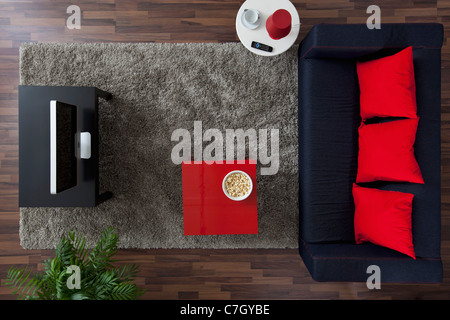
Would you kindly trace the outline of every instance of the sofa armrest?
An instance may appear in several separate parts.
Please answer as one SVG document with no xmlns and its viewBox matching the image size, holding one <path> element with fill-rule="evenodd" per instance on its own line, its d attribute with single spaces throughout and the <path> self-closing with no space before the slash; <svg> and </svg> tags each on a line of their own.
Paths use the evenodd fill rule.
<svg viewBox="0 0 450 320">
<path fill-rule="evenodd" d="M 363 244 L 345 243 L 313 244 L 309 243 L 300 238 L 299 241 L 299 251 L 306 266 L 314 280 L 321 281 L 366 282 L 369 276 L 367 272 L 369 266 L 376 266 L 380 268 L 381 276 L 381 282 L 388 283 L 441 283 L 443 280 L 443 265 L 440 257 L 418 257 L 414 259 L 390 249 L 368 243 Z"/>
<path fill-rule="evenodd" d="M 401 49 L 410 46 L 421 48 L 440 49 L 443 43 L 443 25 L 436 23 L 395 23 L 391 24 L 381 24 L 381 29 L 368 29 L 366 24 L 320 24 L 313 26 L 308 34 L 302 42 L 299 51 L 299 58 L 340 58 L 355 59 L 370 55 L 376 54 L 383 50 L 390 50 Z"/>
</svg>

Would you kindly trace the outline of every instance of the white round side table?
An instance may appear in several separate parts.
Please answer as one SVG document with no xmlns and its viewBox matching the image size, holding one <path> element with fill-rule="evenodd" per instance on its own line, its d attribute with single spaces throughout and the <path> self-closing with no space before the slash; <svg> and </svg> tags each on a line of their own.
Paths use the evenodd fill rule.
<svg viewBox="0 0 450 320">
<path fill-rule="evenodd" d="M 236 31 L 241 42 L 247 49 L 256 54 L 266 56 L 274 56 L 282 53 L 289 49 L 295 42 L 298 36 L 300 29 L 300 20 L 296 7 L 288 0 L 246 0 L 240 8 L 237 14 L 236 21 Z M 270 37 L 266 29 L 266 21 L 270 15 L 279 9 L 285 9 L 290 13 L 292 18 L 291 31 L 287 36 L 279 40 L 275 40 Z M 243 13 L 245 9 L 257 9 L 260 13 L 261 24 L 257 28 L 253 29 L 248 29 L 242 24 L 241 19 Z M 253 41 L 261 43 L 272 47 L 274 51 L 270 52 L 263 51 L 252 47 L 251 45 Z"/>
</svg>

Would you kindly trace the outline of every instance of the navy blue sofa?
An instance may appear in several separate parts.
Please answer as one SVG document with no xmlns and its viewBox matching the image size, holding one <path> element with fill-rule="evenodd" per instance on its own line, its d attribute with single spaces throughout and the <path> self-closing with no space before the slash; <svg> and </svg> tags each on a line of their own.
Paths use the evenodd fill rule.
<svg viewBox="0 0 450 320">
<path fill-rule="evenodd" d="M 442 281 L 443 273 L 440 250 L 441 238 L 440 114 L 441 74 L 441 49 L 443 41 L 443 26 L 435 23 L 382 24 L 380 29 L 369 30 L 366 25 L 339 25 L 319 24 L 312 28 L 299 47 L 298 85 L 299 89 L 299 150 L 300 224 L 299 252 L 313 279 L 320 281 L 340 281 L 365 282 L 371 274 L 367 269 L 371 264 L 380 267 L 381 282 L 410 283 L 436 283 Z M 413 57 L 415 72 L 418 115 L 420 119 L 415 144 L 415 153 L 426 184 L 377 182 L 366 185 L 380 189 L 414 193 L 412 220 L 413 241 L 417 259 L 413 259 L 394 250 L 368 243 L 356 245 L 354 238 L 353 220 L 354 208 L 351 186 L 356 180 L 358 148 L 358 127 L 361 122 L 359 111 L 359 88 L 355 62 L 378 58 L 395 53 L 409 46 L 413 46 Z"/>
</svg>

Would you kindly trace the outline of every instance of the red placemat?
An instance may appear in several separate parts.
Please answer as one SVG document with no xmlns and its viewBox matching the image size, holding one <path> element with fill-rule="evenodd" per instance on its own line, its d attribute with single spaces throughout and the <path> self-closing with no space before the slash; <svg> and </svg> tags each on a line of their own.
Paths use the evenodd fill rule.
<svg viewBox="0 0 450 320">
<path fill-rule="evenodd" d="M 257 209 L 256 166 L 256 161 L 247 159 L 243 165 L 235 161 L 231 164 L 224 161 L 223 164 L 214 163 L 208 164 L 205 162 L 182 162 L 182 168 L 183 213 L 184 223 L 184 235 L 208 235 L 231 234 L 258 234 Z M 227 173 L 234 170 L 240 170 L 245 172 L 251 177 L 253 184 L 253 190 L 249 197 L 241 201 L 235 201 L 228 198 L 224 193 L 222 187 L 222 182 Z"/>
</svg>

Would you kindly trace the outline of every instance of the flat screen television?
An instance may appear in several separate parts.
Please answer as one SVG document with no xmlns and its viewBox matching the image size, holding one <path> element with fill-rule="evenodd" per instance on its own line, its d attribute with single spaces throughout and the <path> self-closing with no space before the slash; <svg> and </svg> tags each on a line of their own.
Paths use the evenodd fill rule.
<svg viewBox="0 0 450 320">
<path fill-rule="evenodd" d="M 89 132 L 80 132 L 79 127 L 79 123 L 80 115 L 77 106 L 51 99 L 50 104 L 50 194 L 58 194 L 77 185 L 79 161 L 82 159 L 90 159 L 91 155 L 91 136 Z"/>
<path fill-rule="evenodd" d="M 62 192 L 77 185 L 77 111 L 77 107 L 60 101 L 52 100 L 50 103 L 50 194 L 56 194 Z"/>
</svg>

